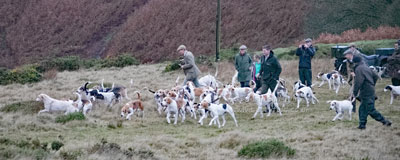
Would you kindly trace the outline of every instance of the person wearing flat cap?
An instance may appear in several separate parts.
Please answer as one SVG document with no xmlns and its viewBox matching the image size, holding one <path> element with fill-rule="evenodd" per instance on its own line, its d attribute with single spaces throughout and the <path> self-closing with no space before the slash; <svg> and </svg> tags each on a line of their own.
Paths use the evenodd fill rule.
<svg viewBox="0 0 400 160">
<path fill-rule="evenodd" d="M 349 49 L 346 50 L 343 54 L 346 59 L 347 59 L 346 64 L 348 78 L 347 79 L 350 86 L 349 93 L 349 100 L 353 95 L 354 82 L 353 80 L 355 75 L 354 71 L 354 67 L 353 58 L 356 57 L 360 57 L 361 59 L 360 53 L 356 48 L 355 44 L 354 43 L 350 43 L 349 45 Z M 353 106 L 353 112 L 356 112 L 356 101 L 352 102 Z"/>
<path fill-rule="evenodd" d="M 301 44 L 296 51 L 296 55 L 299 56 L 299 78 L 302 84 L 304 84 L 307 86 L 311 87 L 312 83 L 312 75 L 311 60 L 315 54 L 316 51 L 312 45 L 312 40 L 309 38 L 305 40 L 305 44 Z"/>
<path fill-rule="evenodd" d="M 249 54 L 247 54 L 247 48 L 245 45 L 241 45 L 239 49 L 240 49 L 239 54 L 238 53 L 235 57 L 235 69 L 237 70 L 238 74 L 238 79 L 237 79 L 240 83 L 241 87 L 250 87 L 249 84 L 250 81 L 252 77 L 251 73 L 252 69 L 252 60 Z"/>
<path fill-rule="evenodd" d="M 198 79 L 199 74 L 201 73 L 197 66 L 196 66 L 194 57 L 192 53 L 192 52 L 186 50 L 186 48 L 184 45 L 180 45 L 177 50 L 179 54 L 180 54 L 185 57 L 181 61 L 181 65 L 180 65 L 183 70 L 185 75 L 185 79 L 183 85 L 186 85 L 187 81 L 191 81 L 194 83 L 195 87 L 200 87 L 200 85 Z"/>
<path fill-rule="evenodd" d="M 392 123 L 383 116 L 376 110 L 374 106 L 376 97 L 375 92 L 375 86 L 378 79 L 378 75 L 373 72 L 364 62 L 361 57 L 355 56 L 353 59 L 353 63 L 355 63 L 354 69 L 355 73 L 354 80 L 354 87 L 352 101 L 355 101 L 357 95 L 357 99 L 361 101 L 359 108 L 359 124 L 358 129 L 366 129 L 367 118 L 369 114 L 372 118 L 386 126 L 391 126 Z"/>
</svg>

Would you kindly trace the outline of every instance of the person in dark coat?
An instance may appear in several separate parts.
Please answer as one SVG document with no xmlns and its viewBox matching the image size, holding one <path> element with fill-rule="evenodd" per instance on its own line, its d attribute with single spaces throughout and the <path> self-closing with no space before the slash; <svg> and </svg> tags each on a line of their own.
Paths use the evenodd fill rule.
<svg viewBox="0 0 400 160">
<path fill-rule="evenodd" d="M 299 56 L 299 78 L 302 84 L 304 84 L 307 86 L 311 87 L 312 83 L 312 75 L 311 60 L 315 54 L 316 51 L 312 45 L 312 40 L 309 38 L 305 40 L 305 44 L 304 44 L 299 45 L 299 47 L 296 51 L 296 55 Z"/>
<path fill-rule="evenodd" d="M 261 90 L 261 94 L 265 94 L 270 88 L 271 92 L 272 92 L 277 84 L 277 80 L 279 80 L 279 77 L 282 70 L 281 66 L 279 62 L 275 56 L 269 45 L 265 45 L 264 47 L 263 45 L 263 55 L 261 58 L 261 67 L 257 77 L 261 78 L 262 83 Z"/>
<path fill-rule="evenodd" d="M 349 86 L 350 84 L 349 94 L 349 98 L 353 97 L 353 92 L 354 82 L 353 80 L 355 75 L 354 71 L 354 67 L 355 63 L 353 62 L 353 58 L 356 56 L 361 57 L 361 54 L 357 49 L 354 43 L 350 43 L 349 45 L 349 49 L 344 52 L 343 54 L 346 59 L 347 59 L 346 64 L 348 79 L 347 78 Z M 352 102 L 353 108 L 352 112 L 356 112 L 356 101 L 354 101 Z"/>
<path fill-rule="evenodd" d="M 400 86 L 400 50 L 399 48 L 400 44 L 400 40 L 398 40 L 395 44 L 395 50 L 391 57 L 390 56 L 387 60 L 387 71 L 388 75 L 392 78 L 392 85 L 396 86 Z"/>
<path fill-rule="evenodd" d="M 362 58 L 357 56 L 352 59 L 355 64 L 354 71 L 355 71 L 353 96 L 352 101 L 357 95 L 357 99 L 361 101 L 359 109 L 359 124 L 358 129 L 366 129 L 367 118 L 369 114 L 373 119 L 374 119 L 380 122 L 386 126 L 391 126 L 392 123 L 386 119 L 374 108 L 376 95 L 375 94 L 375 84 L 378 79 L 378 75 L 373 72 L 361 59 Z"/>
<path fill-rule="evenodd" d="M 237 70 L 238 74 L 238 80 L 240 83 L 242 88 L 243 87 L 249 87 L 249 83 L 251 79 L 252 60 L 249 54 L 247 54 L 247 47 L 244 45 L 243 45 L 238 49 L 240 49 L 240 53 L 235 56 L 235 69 Z"/>
</svg>

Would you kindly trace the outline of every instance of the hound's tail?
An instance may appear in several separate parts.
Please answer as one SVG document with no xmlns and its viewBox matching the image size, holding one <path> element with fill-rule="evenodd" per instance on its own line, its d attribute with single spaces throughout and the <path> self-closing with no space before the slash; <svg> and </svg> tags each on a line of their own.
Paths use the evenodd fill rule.
<svg viewBox="0 0 400 160">
<path fill-rule="evenodd" d="M 249 83 L 250 88 L 254 89 L 256 86 L 256 82 L 253 80 L 252 79 Z"/>
<path fill-rule="evenodd" d="M 235 73 L 233 77 L 232 76 L 232 80 L 231 84 L 234 86 L 237 81 L 238 75 L 238 73 L 235 69 Z"/>
<path fill-rule="evenodd" d="M 180 77 L 178 76 L 175 82 L 175 86 L 178 86 L 179 80 Z"/>
<path fill-rule="evenodd" d="M 146 90 L 154 94 L 156 92 L 150 89 L 147 88 L 149 87 L 145 87 L 141 90 Z"/>
<path fill-rule="evenodd" d="M 104 85 L 104 77 L 101 82 L 101 88 L 104 89 L 105 88 Z"/>
<path fill-rule="evenodd" d="M 277 83 L 272 93 L 272 94 L 276 94 L 275 93 L 280 84 L 279 80 L 277 80 Z"/>
<path fill-rule="evenodd" d="M 141 100 L 141 95 L 139 91 L 135 91 L 134 94 L 135 92 L 138 96 L 138 99 Z"/>
<path fill-rule="evenodd" d="M 217 61 L 216 67 L 216 71 L 214 77 L 216 78 L 218 74 L 218 63 Z"/>
</svg>

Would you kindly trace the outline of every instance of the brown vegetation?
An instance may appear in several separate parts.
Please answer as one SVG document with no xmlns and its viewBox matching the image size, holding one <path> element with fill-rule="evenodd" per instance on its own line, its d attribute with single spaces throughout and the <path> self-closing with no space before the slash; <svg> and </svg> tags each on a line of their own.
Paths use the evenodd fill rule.
<svg viewBox="0 0 400 160">
<path fill-rule="evenodd" d="M 377 29 L 372 28 L 368 28 L 363 32 L 359 29 L 353 29 L 345 31 L 339 35 L 338 34 L 322 33 L 315 41 L 318 43 L 342 43 L 358 41 L 363 40 L 372 40 L 393 39 L 399 39 L 400 37 L 400 27 L 379 26 L 381 27 L 375 28 Z"/>
<path fill-rule="evenodd" d="M 215 52 L 215 23 L 216 1 L 181 0 L 135 0 L 131 1 L 119 0 L 114 1 L 104 0 L 96 1 L 84 0 L 80 1 L 70 0 L 59 1 L 55 0 L 36 0 L 32 1 L 6 0 L 0 4 L 0 15 L 6 15 L 0 17 L 0 66 L 10 67 L 49 58 L 70 55 L 78 55 L 82 57 L 101 58 L 127 53 L 132 55 L 144 62 L 158 62 L 162 60 L 176 58 L 176 47 L 181 44 L 185 44 L 196 55 L 204 54 L 209 55 Z M 235 0 L 222 2 L 222 48 L 228 48 L 237 43 L 245 44 L 252 48 L 258 48 L 267 43 L 277 47 L 288 44 L 302 35 L 302 17 L 305 7 L 304 2 L 300 0 L 279 1 L 265 0 L 248 1 Z"/>
</svg>

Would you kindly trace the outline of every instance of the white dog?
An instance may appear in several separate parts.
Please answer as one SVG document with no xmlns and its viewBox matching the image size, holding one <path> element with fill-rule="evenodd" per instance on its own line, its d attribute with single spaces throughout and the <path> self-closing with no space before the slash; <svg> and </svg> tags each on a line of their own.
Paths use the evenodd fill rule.
<svg viewBox="0 0 400 160">
<path fill-rule="evenodd" d="M 319 102 L 317 98 L 315 97 L 311 88 L 309 87 L 303 87 L 299 88 L 295 93 L 295 97 L 297 98 L 297 108 L 299 108 L 300 103 L 302 99 L 305 99 L 307 104 L 307 107 L 309 107 L 309 99 L 311 99 L 312 103 L 312 104 L 316 104 L 315 103 L 314 99 L 315 100 L 318 102 Z"/>
<path fill-rule="evenodd" d="M 73 103 L 76 104 L 77 104 L 77 108 L 86 116 L 89 111 L 92 110 L 92 107 L 93 105 L 91 101 L 93 99 L 91 98 L 88 100 L 82 100 L 81 96 L 82 95 L 76 92 L 75 93 L 78 97 L 78 99 Z"/>
<path fill-rule="evenodd" d="M 382 80 L 382 76 L 386 69 L 386 67 L 374 66 L 369 66 L 370 69 L 377 74 L 380 79 L 381 80 Z"/>
<path fill-rule="evenodd" d="M 317 78 L 318 79 L 322 80 L 321 81 L 320 85 L 318 86 L 319 88 L 326 82 L 328 82 L 329 90 L 331 89 L 331 80 L 332 74 L 336 73 L 337 72 L 327 73 L 319 72 Z"/>
<path fill-rule="evenodd" d="M 259 112 L 261 114 L 261 118 L 263 118 L 262 110 L 263 106 L 267 106 L 267 107 L 269 111 L 267 116 L 270 116 L 272 109 L 271 110 L 271 105 L 274 105 L 277 109 L 280 115 L 282 115 L 281 112 L 280 108 L 278 104 L 278 100 L 276 96 L 275 95 L 276 90 L 277 92 L 278 85 L 278 83 L 275 87 L 274 91 L 272 92 L 268 88 L 268 92 L 266 94 L 260 95 L 256 93 L 252 92 L 247 95 L 246 99 L 247 103 L 250 99 L 254 99 L 257 104 L 258 107 L 254 115 L 253 114 L 253 118 L 255 118 Z"/>
<path fill-rule="evenodd" d="M 160 116 L 162 113 L 163 108 L 164 108 L 162 104 L 163 99 L 167 96 L 166 91 L 161 89 L 157 90 L 158 91 L 153 91 L 149 89 L 148 90 L 148 91 L 154 94 L 154 99 L 156 103 L 156 108 L 155 108 L 158 112 Z"/>
<path fill-rule="evenodd" d="M 342 84 L 346 83 L 344 79 L 343 80 L 343 76 L 338 73 L 334 73 L 333 75 L 332 73 L 331 79 L 333 87 L 333 88 L 335 91 L 336 95 L 338 94 L 340 87 Z"/>
<path fill-rule="evenodd" d="M 284 80 L 282 79 L 281 78 L 277 84 L 277 90 L 276 88 L 277 98 L 280 99 L 284 99 L 282 100 L 283 104 L 282 107 L 285 107 L 286 103 L 289 103 L 290 102 L 290 98 L 291 98 L 288 93 L 288 91 L 285 84 L 286 84 Z"/>
<path fill-rule="evenodd" d="M 334 121 L 337 119 L 341 120 L 343 117 L 345 112 L 348 112 L 349 116 L 349 120 L 351 120 L 352 111 L 353 107 L 352 102 L 348 100 L 339 101 L 335 100 L 331 100 L 333 101 L 328 101 L 326 102 L 330 104 L 330 110 L 335 110 L 336 112 L 336 116 L 331 120 Z"/>
<path fill-rule="evenodd" d="M 243 99 L 245 99 L 249 93 L 254 92 L 253 90 L 255 87 L 255 83 L 252 79 L 250 82 L 250 85 L 251 87 L 236 88 L 232 86 L 231 85 L 229 89 L 228 89 L 231 93 L 231 95 L 235 95 L 236 96 L 230 99 L 232 100 L 230 100 L 233 105 L 234 101 L 239 101 L 241 103 Z"/>
<path fill-rule="evenodd" d="M 233 119 L 236 126 L 237 127 L 238 127 L 234 112 L 232 107 L 228 104 L 217 104 L 209 103 L 205 101 L 203 101 L 200 105 L 200 109 L 208 109 L 214 117 L 211 120 L 209 124 L 211 127 L 212 123 L 212 122 L 217 121 L 218 127 L 219 128 L 221 127 L 219 119 L 219 116 L 221 116 L 223 120 L 222 126 L 224 126 L 226 121 L 225 118 L 225 114 L 228 113 Z"/>
<path fill-rule="evenodd" d="M 384 88 L 384 92 L 390 91 L 391 92 L 391 96 L 390 105 L 393 103 L 393 99 L 400 95 L 400 86 L 397 86 L 389 85 Z"/>
<path fill-rule="evenodd" d="M 45 94 L 41 94 L 37 97 L 36 101 L 42 101 L 44 104 L 44 109 L 40 111 L 39 112 L 38 114 L 45 112 L 60 111 L 65 111 L 65 115 L 67 115 L 69 113 L 77 112 L 80 110 L 77 108 L 77 104 L 74 105 L 72 100 L 68 100 L 68 101 L 54 99 L 49 96 Z"/>
<path fill-rule="evenodd" d="M 163 100 L 162 105 L 165 106 L 166 106 L 166 110 L 167 114 L 166 118 L 168 123 L 170 124 L 170 117 L 173 113 L 175 119 L 174 122 L 175 126 L 177 123 L 178 119 L 178 115 L 181 115 L 182 119 L 182 123 L 184 122 L 185 118 L 184 108 L 183 107 L 182 108 L 183 104 L 178 105 L 177 101 L 176 101 L 170 97 L 165 97 Z"/>
</svg>

